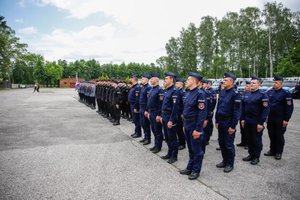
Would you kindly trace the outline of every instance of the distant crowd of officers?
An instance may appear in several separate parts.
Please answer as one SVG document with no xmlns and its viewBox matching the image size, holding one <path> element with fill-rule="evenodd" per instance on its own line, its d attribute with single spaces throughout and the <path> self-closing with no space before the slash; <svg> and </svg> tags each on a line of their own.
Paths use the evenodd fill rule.
<svg viewBox="0 0 300 200">
<path fill-rule="evenodd" d="M 160 157 L 170 163 L 177 162 L 178 150 L 188 147 L 189 159 L 185 169 L 180 170 L 180 174 L 187 175 L 191 181 L 199 177 L 205 152 L 205 148 L 208 144 L 213 131 L 213 119 L 215 115 L 215 127 L 218 131 L 218 141 L 222 156 L 222 161 L 215 166 L 222 169 L 226 174 L 234 170 L 235 149 L 234 142 L 237 124 L 240 124 L 241 142 L 236 145 L 248 149 L 248 156 L 244 157 L 243 161 L 249 162 L 253 165 L 259 164 L 262 147 L 262 135 L 266 124 L 270 140 L 270 150 L 263 155 L 273 157 L 277 160 L 281 160 L 285 142 L 284 135 L 293 111 L 293 100 L 290 93 L 282 88 L 283 78 L 279 76 L 274 76 L 274 84 L 272 89 L 264 93 L 259 90 L 261 79 L 255 76 L 251 76 L 251 81 L 246 81 L 245 92 L 241 94 L 237 92 L 235 85 L 236 76 L 231 73 L 225 73 L 223 78 L 222 87 L 218 97 L 212 87 L 212 81 L 203 78 L 199 73 L 189 72 L 187 79 L 177 78 L 175 73 L 169 72 L 164 74 L 163 88 L 159 84 L 159 73 L 142 75 L 140 84 L 138 75 L 132 75 L 130 83 L 114 80 L 80 83 L 76 85 L 79 95 L 80 101 L 85 103 L 93 109 L 98 107 L 97 112 L 110 120 L 115 125 L 120 125 L 120 119 L 121 115 L 134 123 L 135 128 L 131 137 L 135 138 L 144 137 L 139 141 L 144 145 L 149 145 L 153 139 L 154 146 L 149 149 L 154 153 L 160 153 L 164 140 L 168 148 L 167 154 Z"/>
</svg>

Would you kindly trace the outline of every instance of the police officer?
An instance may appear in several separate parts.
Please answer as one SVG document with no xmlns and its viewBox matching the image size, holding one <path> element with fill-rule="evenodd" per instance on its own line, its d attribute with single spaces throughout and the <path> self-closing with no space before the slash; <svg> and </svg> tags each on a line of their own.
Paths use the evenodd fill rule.
<svg viewBox="0 0 300 200">
<path fill-rule="evenodd" d="M 246 94 L 242 103 L 242 122 L 241 120 L 242 125 L 245 129 L 248 135 L 248 151 L 249 155 L 242 160 L 245 161 L 251 161 L 251 164 L 254 165 L 258 164 L 261 152 L 263 146 L 262 141 L 262 136 L 264 128 L 264 123 L 268 116 L 270 110 L 269 105 L 269 100 L 267 95 L 259 90 L 260 85 L 261 83 L 261 79 L 255 76 L 251 76 L 251 92 Z"/>
<path fill-rule="evenodd" d="M 206 110 L 207 112 L 205 121 L 204 119 L 203 129 L 203 138 L 204 138 L 202 142 L 204 143 L 201 145 L 203 149 L 203 154 L 205 154 L 206 150 L 206 141 L 208 130 L 208 119 L 209 119 L 211 114 L 212 100 L 211 96 L 209 92 L 205 90 L 203 86 L 206 81 L 206 79 L 202 79 L 198 84 L 198 89 L 205 94 L 206 100 Z"/>
<path fill-rule="evenodd" d="M 96 87 L 94 82 L 92 82 L 90 86 L 91 90 L 90 94 L 91 104 L 92 105 L 90 105 L 92 109 L 96 109 L 96 102 L 95 97 L 96 91 Z"/>
<path fill-rule="evenodd" d="M 247 136 L 248 138 L 245 128 L 243 128 L 241 122 L 241 118 L 240 120 L 240 128 L 241 138 L 241 142 L 238 144 L 236 145 L 239 147 L 245 147 L 243 148 L 248 149 L 247 144 Z M 243 103 L 246 94 L 250 92 L 251 88 L 250 90 L 250 81 L 245 81 L 246 85 L 245 86 L 245 91 L 242 93 L 241 98 L 241 99 Z"/>
<path fill-rule="evenodd" d="M 183 100 L 184 108 L 182 117 L 184 122 L 184 129 L 186 140 L 188 147 L 189 156 L 189 160 L 186 169 L 180 170 L 180 174 L 187 175 L 190 180 L 193 180 L 198 178 L 201 170 L 203 157 L 203 150 L 202 146 L 204 138 L 203 129 L 203 123 L 206 118 L 207 111 L 206 108 L 206 98 L 204 92 L 198 89 L 198 82 L 203 79 L 200 74 L 189 72 L 188 74 L 189 76 L 186 82 L 187 91 L 185 95 Z"/>
<path fill-rule="evenodd" d="M 122 96 L 121 91 L 119 85 L 119 84 L 117 81 L 113 83 L 113 90 L 112 88 L 113 93 L 112 102 L 113 118 L 112 122 L 114 126 L 119 125 L 120 125 L 120 106 L 122 102 Z"/>
<path fill-rule="evenodd" d="M 234 82 L 236 79 L 235 75 L 228 72 L 224 74 L 223 85 L 224 89 L 220 92 L 216 114 L 215 119 L 215 125 L 218 130 L 218 135 L 219 145 L 221 149 L 222 157 L 223 158 L 222 162 L 216 165 L 217 168 L 224 168 L 223 172 L 228 173 L 232 171 L 234 167 L 235 150 L 234 145 L 234 141 L 236 129 L 236 126 L 240 118 L 241 112 L 241 99 L 240 95 L 234 87 Z"/>
<path fill-rule="evenodd" d="M 269 136 L 270 140 L 270 150 L 263 155 L 268 156 L 275 156 L 275 160 L 280 160 L 282 156 L 283 151 L 285 142 L 284 136 L 288 123 L 293 111 L 293 101 L 290 92 L 286 91 L 282 88 L 283 84 L 283 78 L 279 76 L 274 76 L 273 82 L 274 80 L 273 88 L 267 92 L 269 99 L 270 112 L 268 117 L 267 126 Z"/>
<path fill-rule="evenodd" d="M 168 159 L 168 161 L 167 162 L 171 164 L 177 161 L 178 149 L 177 131 L 178 115 L 178 92 L 174 84 L 175 82 L 176 75 L 175 74 L 171 72 L 170 72 L 165 73 L 164 85 L 164 89 L 165 87 L 161 111 L 162 113 L 162 119 L 163 131 L 165 136 L 165 140 L 167 144 L 168 148 L 168 153 L 160 158 L 164 159 Z"/>
<path fill-rule="evenodd" d="M 132 87 L 131 88 L 128 95 L 128 100 L 130 104 L 132 119 L 135 125 L 135 129 L 134 134 L 130 135 L 134 138 L 142 137 L 141 136 L 141 127 L 139 109 L 139 97 L 140 87 L 138 83 L 138 74 L 137 76 L 136 74 L 131 76 Z"/>
<path fill-rule="evenodd" d="M 142 75 L 141 86 L 142 86 L 139 97 L 140 115 L 140 117 L 141 125 L 144 131 L 144 137 L 140 142 L 144 144 L 142 145 L 147 145 L 151 143 L 151 137 L 150 122 L 148 118 L 144 115 L 147 105 L 147 101 L 149 93 L 151 89 L 151 87 L 148 83 L 151 76 L 147 74 L 143 74 L 145 75 Z"/>
<path fill-rule="evenodd" d="M 153 152 L 153 153 L 157 153 L 161 151 L 162 145 L 162 137 L 163 139 L 162 131 L 162 127 L 160 115 L 161 115 L 161 106 L 163 98 L 163 90 L 160 88 L 159 83 L 159 74 L 154 72 L 151 76 L 150 82 L 152 86 L 148 96 L 147 106 L 144 115 L 150 120 L 150 124 L 152 132 L 154 136 L 154 146 L 149 150 Z"/>
<path fill-rule="evenodd" d="M 216 105 L 217 96 L 215 91 L 212 88 L 212 81 L 207 79 L 203 82 L 203 87 L 208 94 L 210 98 L 210 104 L 208 112 L 207 124 L 205 128 L 206 138 L 206 145 L 208 145 L 210 140 L 211 135 L 212 137 L 213 127 L 213 121 L 212 119 L 214 114 L 214 110 Z"/>
<path fill-rule="evenodd" d="M 185 91 L 183 88 L 185 80 L 182 78 L 176 78 L 176 83 L 175 85 L 178 91 L 178 99 L 177 97 L 178 105 L 178 117 L 177 128 L 178 146 L 178 150 L 181 150 L 185 148 L 186 146 L 185 136 L 183 130 L 183 121 L 181 116 L 183 111 L 183 96 L 185 95 Z"/>
</svg>

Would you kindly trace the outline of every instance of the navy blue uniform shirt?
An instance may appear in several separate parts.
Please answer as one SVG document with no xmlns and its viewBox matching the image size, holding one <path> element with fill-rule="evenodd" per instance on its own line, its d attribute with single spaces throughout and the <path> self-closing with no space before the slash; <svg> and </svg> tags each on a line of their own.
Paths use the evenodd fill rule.
<svg viewBox="0 0 300 200">
<path fill-rule="evenodd" d="M 178 99 L 177 97 L 178 105 L 178 116 L 181 117 L 183 110 L 183 98 L 185 94 L 185 90 L 181 89 L 179 90 L 178 91 Z"/>
<path fill-rule="evenodd" d="M 266 94 L 268 95 L 269 99 L 269 101 L 270 111 L 268 119 L 270 121 L 274 121 L 279 122 L 284 120 L 287 121 L 290 119 L 294 108 L 293 103 L 292 96 L 291 98 L 291 93 L 281 88 L 282 89 L 277 90 L 273 89 L 269 90 Z"/>
<path fill-rule="evenodd" d="M 221 90 L 219 96 L 216 114 L 215 119 L 216 119 L 216 123 L 219 123 L 220 120 L 230 120 L 231 122 L 230 127 L 234 130 L 240 118 L 241 112 L 241 97 L 239 93 L 233 88 L 232 88 L 227 90 L 225 89 Z"/>
<path fill-rule="evenodd" d="M 151 89 L 148 96 L 148 100 L 147 104 L 146 111 L 150 112 L 151 110 L 153 111 L 157 111 L 161 112 L 161 103 L 163 99 L 162 99 L 161 95 L 163 92 L 163 90 L 158 85 L 156 86 L 151 88 Z"/>
<path fill-rule="evenodd" d="M 145 84 L 141 89 L 140 91 L 139 100 L 139 104 L 141 108 L 146 109 L 147 105 L 147 97 L 151 89 L 151 86 L 149 84 Z"/>
<path fill-rule="evenodd" d="M 173 121 L 171 122 L 176 123 L 178 120 L 178 91 L 175 87 L 174 85 L 164 90 L 164 94 L 162 104 L 162 114 L 164 115 L 165 112 L 165 115 L 170 115 L 170 119 L 167 121 Z"/>
<path fill-rule="evenodd" d="M 188 90 L 183 98 L 184 109 L 183 110 L 183 117 L 184 119 L 195 118 L 196 124 L 196 131 L 201 132 L 203 132 L 203 123 L 207 116 L 207 111 L 206 98 L 205 93 L 197 88 L 195 88 L 191 90 Z"/>
<path fill-rule="evenodd" d="M 258 124 L 263 125 L 267 118 L 270 110 L 269 104 L 269 100 L 267 95 L 259 90 L 255 90 L 257 91 L 245 93 L 244 99 L 242 103 L 242 115 L 241 120 L 245 120 L 247 123 L 254 124 Z"/>
<path fill-rule="evenodd" d="M 140 87 L 138 83 L 134 85 L 133 85 L 129 92 L 128 96 L 128 100 L 130 104 L 134 104 L 134 108 L 137 109 L 139 109 L 139 97 Z"/>
</svg>

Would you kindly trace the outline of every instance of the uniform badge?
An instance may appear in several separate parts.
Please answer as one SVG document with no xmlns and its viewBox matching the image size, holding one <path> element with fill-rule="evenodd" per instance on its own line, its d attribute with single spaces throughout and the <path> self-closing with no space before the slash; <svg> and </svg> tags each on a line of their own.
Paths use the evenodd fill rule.
<svg viewBox="0 0 300 200">
<path fill-rule="evenodd" d="M 200 110 L 203 110 L 205 106 L 204 107 L 204 103 L 199 103 L 199 105 L 198 106 Z"/>
<path fill-rule="evenodd" d="M 163 98 L 163 95 L 160 95 L 160 99 L 162 102 Z"/>
<path fill-rule="evenodd" d="M 290 106 L 292 105 L 292 103 L 289 99 L 289 101 L 287 101 L 287 105 Z"/>
<path fill-rule="evenodd" d="M 173 102 L 175 105 L 176 101 L 176 98 L 173 98 Z"/>
<path fill-rule="evenodd" d="M 266 101 L 262 103 L 264 104 L 263 105 L 264 107 L 268 107 L 268 102 Z"/>
</svg>

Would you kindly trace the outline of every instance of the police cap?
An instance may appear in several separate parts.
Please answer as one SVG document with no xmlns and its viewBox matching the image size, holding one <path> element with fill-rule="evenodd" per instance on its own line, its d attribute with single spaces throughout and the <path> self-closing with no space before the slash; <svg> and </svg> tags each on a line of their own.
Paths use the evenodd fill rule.
<svg viewBox="0 0 300 200">
<path fill-rule="evenodd" d="M 153 73 L 152 72 L 151 77 L 155 77 L 159 78 L 159 73 Z"/>
<path fill-rule="evenodd" d="M 174 78 L 176 78 L 176 74 L 172 72 L 167 72 L 163 75 L 168 76 L 170 76 Z"/>
<path fill-rule="evenodd" d="M 273 81 L 283 81 L 283 77 L 276 75 L 273 77 Z"/>
<path fill-rule="evenodd" d="M 145 78 L 150 79 L 152 77 L 148 74 L 143 74 L 142 77 Z"/>
<path fill-rule="evenodd" d="M 176 78 L 176 82 L 180 82 L 184 83 L 185 81 L 185 79 L 181 78 Z"/>
<path fill-rule="evenodd" d="M 236 76 L 233 74 L 229 72 L 225 72 L 224 75 L 223 79 L 224 78 L 231 78 L 235 81 L 236 80 Z"/>
<path fill-rule="evenodd" d="M 199 74 L 198 73 L 190 72 L 189 71 L 188 75 L 197 79 L 200 81 L 201 81 L 203 77 Z"/>
</svg>

